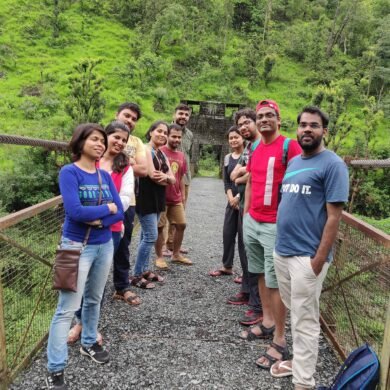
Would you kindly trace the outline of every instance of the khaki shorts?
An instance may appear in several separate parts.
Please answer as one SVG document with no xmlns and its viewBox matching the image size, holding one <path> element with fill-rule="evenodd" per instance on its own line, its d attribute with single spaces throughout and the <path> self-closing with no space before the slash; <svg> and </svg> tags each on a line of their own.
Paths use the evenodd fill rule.
<svg viewBox="0 0 390 390">
<path fill-rule="evenodd" d="M 184 207 L 182 203 L 174 205 L 166 205 L 166 207 L 165 211 L 160 214 L 160 218 L 158 226 L 160 228 L 164 227 L 167 223 L 168 220 L 171 225 L 185 225 L 186 221 Z"/>
</svg>

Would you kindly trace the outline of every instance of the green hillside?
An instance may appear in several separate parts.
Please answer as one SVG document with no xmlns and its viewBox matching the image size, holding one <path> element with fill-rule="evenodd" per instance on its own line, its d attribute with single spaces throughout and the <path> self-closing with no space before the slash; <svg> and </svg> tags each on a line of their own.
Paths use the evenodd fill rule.
<svg viewBox="0 0 390 390">
<path fill-rule="evenodd" d="M 315 103 L 325 109 L 331 116 L 329 147 L 344 155 L 382 157 L 389 156 L 390 72 L 390 6 L 386 0 L 162 0 L 34 0 L 0 0 L 0 133 L 16 134 L 51 139 L 68 139 L 77 121 L 68 114 L 66 108 L 73 105 L 70 79 L 78 76 L 75 66 L 85 61 L 98 61 L 93 73 L 100 95 L 102 115 L 98 119 L 104 124 L 113 118 L 117 105 L 125 100 L 140 103 L 144 115 L 137 127 L 136 134 L 142 136 L 152 121 L 159 118 L 170 120 L 173 109 L 180 99 L 208 100 L 243 103 L 253 107 L 259 99 L 268 97 L 277 100 L 281 107 L 284 131 L 294 136 L 296 115 L 305 104 Z M 10 153 L 0 146 L 0 167 L 4 170 L 11 170 L 20 152 Z"/>
</svg>

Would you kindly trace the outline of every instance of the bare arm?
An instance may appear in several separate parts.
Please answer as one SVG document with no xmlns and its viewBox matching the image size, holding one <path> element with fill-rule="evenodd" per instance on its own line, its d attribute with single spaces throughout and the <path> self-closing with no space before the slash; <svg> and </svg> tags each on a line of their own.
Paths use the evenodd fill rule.
<svg viewBox="0 0 390 390">
<path fill-rule="evenodd" d="M 186 203 L 185 192 L 185 186 L 184 175 L 181 179 L 180 184 L 180 191 L 181 193 L 183 206 L 185 207 Z"/>
<path fill-rule="evenodd" d="M 235 181 L 235 183 L 236 185 L 241 184 L 246 184 L 247 182 L 249 173 L 247 171 L 243 176 L 239 176 Z"/>
<path fill-rule="evenodd" d="M 251 197 L 251 175 L 252 174 L 248 173 L 248 178 L 245 190 L 245 197 L 244 210 L 244 214 L 248 212 L 250 207 Z"/>
<path fill-rule="evenodd" d="M 247 167 L 240 165 L 242 164 L 237 164 L 233 170 L 230 175 L 230 179 L 234 182 L 237 178 L 242 176 L 246 174 L 247 173 L 246 168 Z"/>
<path fill-rule="evenodd" d="M 319 246 L 316 253 L 311 262 L 314 273 L 318 276 L 327 260 L 327 258 L 336 238 L 341 217 L 343 208 L 343 203 L 327 203 L 326 206 L 328 216 L 324 228 Z"/>
<path fill-rule="evenodd" d="M 131 157 L 130 161 L 134 174 L 134 176 L 139 177 L 143 177 L 147 176 L 148 172 L 148 162 L 147 157 L 141 156 L 143 157 L 139 156 L 134 159 L 132 158 Z M 149 154 L 151 153 L 147 153 L 147 155 Z"/>
<path fill-rule="evenodd" d="M 175 184 L 176 180 L 176 179 L 171 170 L 170 165 L 168 160 L 167 158 L 166 163 L 169 169 L 167 173 L 164 173 L 160 171 L 154 169 L 149 176 L 154 182 L 158 184 L 163 186 L 167 186 L 173 184 Z"/>
</svg>

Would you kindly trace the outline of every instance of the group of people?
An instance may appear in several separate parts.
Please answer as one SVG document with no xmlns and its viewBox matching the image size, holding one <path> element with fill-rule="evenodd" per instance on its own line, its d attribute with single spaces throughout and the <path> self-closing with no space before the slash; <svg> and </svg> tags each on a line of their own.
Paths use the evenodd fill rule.
<svg viewBox="0 0 390 390">
<path fill-rule="evenodd" d="M 171 263 L 192 265 L 192 261 L 182 255 L 188 251 L 181 247 L 186 226 L 185 209 L 191 177 L 189 165 L 193 134 L 186 126 L 190 118 L 191 110 L 187 105 L 181 104 L 176 107 L 171 124 L 161 120 L 152 123 L 145 136 L 148 142 L 145 146 L 141 139 L 131 134 L 141 116 L 141 110 L 136 103 L 123 103 L 117 110 L 116 119 L 103 129 L 99 124 L 89 123 L 79 125 L 74 131 L 70 144 L 73 163 L 64 166 L 60 171 L 59 182 L 65 213 L 60 244 L 61 249 L 81 249 L 77 281 L 77 292 L 60 290 L 58 304 L 51 324 L 47 349 L 48 371 L 46 382 L 48 388 L 60 390 L 68 388 L 63 375 L 68 356 L 68 344 L 81 339 L 80 353 L 101 365 L 109 361 L 109 354 L 102 345 L 103 340 L 98 328 L 102 300 L 110 268 L 113 262 L 114 298 L 131 305 L 141 305 L 141 299 L 132 291 L 131 287 L 150 289 L 156 287 L 155 282 L 162 282 L 164 278 L 151 268 L 168 269 L 169 265 L 163 255 L 169 255 Z M 130 255 L 129 250 L 136 213 L 142 228 L 133 270 L 130 270 Z M 156 253 L 155 267 L 151 267 L 150 261 L 153 245 Z M 74 316 L 77 323 L 70 329 Z"/>
<path fill-rule="evenodd" d="M 236 236 L 238 236 L 238 250 L 243 276 L 234 280 L 242 285 L 237 294 L 227 299 L 228 304 L 250 306 L 239 322 L 250 327 L 240 333 L 239 337 L 249 342 L 258 339 L 268 339 L 272 341 L 256 362 L 259 367 L 269 370 L 271 375 L 276 378 L 292 376 L 295 390 L 308 389 L 315 387 L 314 377 L 317 360 L 320 329 L 319 316 L 319 299 L 322 287 L 332 256 L 332 248 L 335 241 L 344 204 L 348 201 L 349 187 L 348 170 L 342 159 L 325 148 L 323 140 L 327 133 L 329 118 L 322 110 L 314 106 L 306 106 L 297 117 L 297 140 L 288 139 L 280 133 L 281 115 L 278 104 L 270 99 L 259 101 L 255 110 L 245 108 L 235 113 L 235 125 L 228 130 L 227 139 L 232 151 L 224 158 L 224 182 L 227 201 L 223 230 L 223 245 L 222 266 L 208 274 L 212 277 L 232 275 Z M 291 313 L 292 353 L 288 349 L 285 335 L 287 308 Z"/>
<path fill-rule="evenodd" d="M 250 306 L 239 321 L 243 326 L 252 325 L 238 335 L 248 342 L 259 339 L 271 339 L 269 346 L 255 363 L 260 367 L 269 370 L 273 377 L 292 376 L 296 390 L 313 388 L 319 337 L 319 299 L 323 281 L 332 258 L 332 251 L 344 203 L 348 200 L 348 172 L 345 164 L 336 154 L 326 149 L 323 142 L 329 120 L 324 112 L 313 106 L 305 107 L 297 118 L 297 140 L 288 139 L 280 133 L 281 115 L 278 103 L 267 98 L 257 103 L 256 110 L 245 108 L 234 114 L 235 125 L 228 130 L 227 138 L 231 151 L 224 159 L 224 183 L 227 200 L 223 230 L 222 266 L 209 273 L 213 277 L 232 275 L 236 235 L 242 275 L 234 280 L 240 284 L 240 291 L 226 300 L 228 304 Z M 150 261 L 153 246 L 156 254 L 155 268 L 164 270 L 170 267 L 165 256 L 170 256 L 170 263 L 192 265 L 191 260 L 183 256 L 182 242 L 186 225 L 185 209 L 190 181 L 190 157 L 193 135 L 186 126 L 192 111 L 184 103 L 176 107 L 172 124 L 156 120 L 146 133 L 147 145 L 131 134 L 141 116 L 140 107 L 134 103 L 125 103 L 118 107 L 115 120 L 104 129 L 98 124 L 82 124 L 75 129 L 70 144 L 73 162 L 61 168 L 59 183 L 65 210 L 65 218 L 60 244 L 61 248 L 82 249 L 79 265 L 77 292 L 60 291 L 58 305 L 51 324 L 47 349 L 48 363 L 47 387 L 51 389 L 67 389 L 64 377 L 68 351 L 67 343 L 81 339 L 80 353 L 101 364 L 109 361 L 109 355 L 102 345 L 102 338 L 98 331 L 100 308 L 110 267 L 113 261 L 114 298 L 130 305 L 138 305 L 142 302 L 130 287 L 151 289 L 164 278 L 151 268 Z M 136 213 L 142 229 L 133 267 L 130 271 L 129 248 Z M 292 355 L 288 348 L 285 335 L 287 309 L 291 311 Z M 74 315 L 77 322 L 69 332 Z"/>
</svg>

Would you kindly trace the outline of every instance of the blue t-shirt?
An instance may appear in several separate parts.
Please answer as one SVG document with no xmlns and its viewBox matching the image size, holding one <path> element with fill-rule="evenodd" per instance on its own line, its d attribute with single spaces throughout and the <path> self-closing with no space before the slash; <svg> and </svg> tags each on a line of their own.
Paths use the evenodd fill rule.
<svg viewBox="0 0 390 390">
<path fill-rule="evenodd" d="M 349 188 L 348 170 L 344 162 L 333 151 L 325 150 L 318 154 L 308 157 L 297 156 L 290 161 L 283 180 L 281 190 L 282 196 L 277 215 L 277 233 L 275 251 L 282 256 L 307 256 L 314 257 L 321 241 L 323 231 L 327 218 L 326 203 L 348 202 Z M 332 257 L 331 252 L 328 257 L 329 262 Z"/>
<path fill-rule="evenodd" d="M 123 210 L 122 203 L 109 173 L 103 170 L 100 170 L 102 181 L 102 200 L 100 205 L 98 205 L 99 195 L 99 184 L 97 172 L 93 173 L 89 173 L 81 169 L 74 164 L 68 164 L 61 169 L 59 177 L 59 184 L 65 210 L 65 219 L 63 229 L 63 236 L 71 240 L 78 242 L 83 242 L 88 226 L 85 222 L 90 222 L 98 219 L 102 219 L 103 229 L 92 228 L 88 240 L 88 244 L 103 244 L 109 241 L 112 236 L 110 225 L 123 219 Z M 118 209 L 117 214 L 111 214 L 107 203 L 115 203 Z"/>
</svg>

